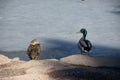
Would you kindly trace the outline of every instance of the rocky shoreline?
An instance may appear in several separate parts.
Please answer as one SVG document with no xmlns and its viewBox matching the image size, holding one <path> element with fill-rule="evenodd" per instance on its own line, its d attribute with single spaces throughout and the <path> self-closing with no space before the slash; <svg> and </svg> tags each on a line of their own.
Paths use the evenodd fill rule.
<svg viewBox="0 0 120 80">
<path fill-rule="evenodd" d="M 23 61 L 18 58 L 9 59 L 9 58 L 3 55 L 0 55 L 0 80 L 120 80 L 120 68 L 110 67 L 93 67 L 82 65 L 76 65 L 77 61 L 75 64 L 68 62 L 68 58 L 70 58 L 70 60 L 73 59 L 72 61 L 78 60 L 77 58 L 76 60 L 76 56 L 80 58 L 79 60 L 80 60 L 82 56 L 83 59 L 83 57 L 88 59 L 88 56 L 78 55 L 69 56 L 65 58 L 60 60 L 54 59 L 39 60 Z M 108 60 L 108 62 L 111 60 L 106 58 L 105 62 L 106 61 Z M 79 61 L 77 62 L 81 63 L 83 61 Z M 102 63 L 98 65 L 103 65 Z M 66 60 L 67 58 L 67 62 L 65 62 Z"/>
</svg>

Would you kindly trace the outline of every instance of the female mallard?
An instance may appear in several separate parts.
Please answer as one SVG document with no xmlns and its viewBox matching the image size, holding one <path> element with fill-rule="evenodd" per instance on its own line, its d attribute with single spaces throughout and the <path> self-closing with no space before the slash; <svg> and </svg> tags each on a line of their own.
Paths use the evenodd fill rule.
<svg viewBox="0 0 120 80">
<path fill-rule="evenodd" d="M 90 49 L 91 51 L 92 45 L 90 41 L 86 39 L 87 34 L 87 30 L 83 28 L 78 32 L 76 32 L 77 34 L 82 33 L 83 35 L 79 41 L 78 44 L 78 46 L 81 52 L 81 54 L 85 52 L 88 52 L 89 54 Z"/>
<path fill-rule="evenodd" d="M 27 50 L 27 53 L 30 59 L 33 60 L 37 60 L 38 59 L 41 52 L 41 49 L 39 41 L 36 39 L 35 39 L 31 41 L 29 46 Z"/>
</svg>

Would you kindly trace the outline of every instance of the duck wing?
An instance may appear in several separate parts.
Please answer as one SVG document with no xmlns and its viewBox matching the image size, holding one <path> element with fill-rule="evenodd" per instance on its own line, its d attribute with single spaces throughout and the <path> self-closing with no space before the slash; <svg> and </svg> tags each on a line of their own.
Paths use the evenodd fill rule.
<svg viewBox="0 0 120 80">
<path fill-rule="evenodd" d="M 87 47 L 84 48 L 85 50 L 90 51 L 92 47 L 92 46 L 91 42 L 89 40 L 85 40 L 85 42 L 87 46 Z"/>
</svg>

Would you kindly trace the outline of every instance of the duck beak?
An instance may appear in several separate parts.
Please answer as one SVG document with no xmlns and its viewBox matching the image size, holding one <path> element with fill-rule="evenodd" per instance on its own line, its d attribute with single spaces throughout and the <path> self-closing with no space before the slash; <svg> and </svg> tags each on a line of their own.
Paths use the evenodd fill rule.
<svg viewBox="0 0 120 80">
<path fill-rule="evenodd" d="M 82 32 L 76 32 L 76 34 L 80 34 Z"/>
</svg>

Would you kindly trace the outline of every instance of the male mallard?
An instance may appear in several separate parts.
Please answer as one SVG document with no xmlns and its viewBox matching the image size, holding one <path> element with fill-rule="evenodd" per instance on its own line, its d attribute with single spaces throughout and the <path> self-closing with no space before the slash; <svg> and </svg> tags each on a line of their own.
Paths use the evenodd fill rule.
<svg viewBox="0 0 120 80">
<path fill-rule="evenodd" d="M 83 35 L 81 38 L 78 43 L 78 46 L 81 52 L 81 54 L 84 52 L 88 52 L 89 54 L 90 49 L 91 51 L 92 45 L 90 41 L 86 39 L 87 34 L 87 30 L 83 28 L 78 32 L 76 32 L 77 34 L 82 33 Z"/>
<path fill-rule="evenodd" d="M 33 60 L 37 60 L 38 59 L 41 52 L 41 49 L 39 41 L 36 39 L 35 39 L 31 41 L 29 46 L 27 50 L 27 53 L 30 59 Z"/>
</svg>

